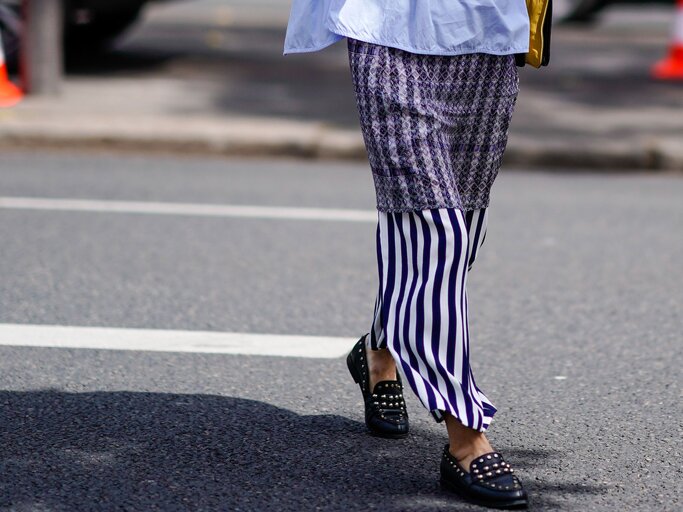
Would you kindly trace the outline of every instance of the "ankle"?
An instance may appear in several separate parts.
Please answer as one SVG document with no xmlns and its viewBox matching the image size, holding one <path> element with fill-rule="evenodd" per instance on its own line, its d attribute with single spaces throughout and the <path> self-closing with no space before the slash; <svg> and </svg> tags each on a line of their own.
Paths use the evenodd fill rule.
<svg viewBox="0 0 683 512">
<path fill-rule="evenodd" d="M 492 451 L 492 447 L 484 435 L 482 435 L 465 440 L 460 440 L 456 443 L 452 442 L 449 445 L 449 451 L 454 457 L 460 461 L 466 460 L 469 461 L 485 453 Z"/>
<path fill-rule="evenodd" d="M 397 380 L 397 371 L 395 362 L 389 350 L 385 349 L 375 350 L 367 350 L 367 355 L 371 390 L 376 383 L 386 380 Z"/>
<path fill-rule="evenodd" d="M 478 457 L 493 450 L 485 434 L 465 426 L 456 418 L 450 415 L 446 415 L 446 426 L 448 431 L 449 443 L 449 451 L 453 457 L 457 459 L 465 470 L 469 472 L 470 463 Z"/>
</svg>

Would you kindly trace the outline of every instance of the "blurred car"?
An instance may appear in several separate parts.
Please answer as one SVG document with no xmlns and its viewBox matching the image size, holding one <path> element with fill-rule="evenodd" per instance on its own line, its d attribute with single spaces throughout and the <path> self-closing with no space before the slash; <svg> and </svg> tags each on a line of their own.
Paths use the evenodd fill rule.
<svg viewBox="0 0 683 512">
<path fill-rule="evenodd" d="M 555 20 L 573 22 L 589 22 L 594 20 L 598 12 L 610 5 L 615 4 L 650 4 L 654 3 L 665 4 L 673 4 L 675 0 L 553 0 L 553 12 Z"/>
<path fill-rule="evenodd" d="M 149 0 L 64 0 L 64 32 L 67 45 L 101 45 L 110 41 L 124 31 L 137 20 L 144 5 Z"/>
<path fill-rule="evenodd" d="M 149 0 L 63 0 L 64 16 L 64 38 L 67 51 L 97 50 L 104 47 L 109 42 L 122 33 L 137 20 L 143 7 Z M 21 0 L 0 0 L 0 29 L 5 50 L 8 60 L 12 60 L 18 51 L 21 29 Z"/>
</svg>

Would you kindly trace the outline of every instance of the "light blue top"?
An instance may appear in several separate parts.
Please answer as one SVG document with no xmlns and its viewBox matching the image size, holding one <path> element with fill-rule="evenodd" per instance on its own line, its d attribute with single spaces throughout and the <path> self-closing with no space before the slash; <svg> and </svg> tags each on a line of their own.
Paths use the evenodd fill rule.
<svg viewBox="0 0 683 512">
<path fill-rule="evenodd" d="M 529 20 L 525 0 L 293 0 L 285 42 L 284 54 L 307 52 L 320 50 L 346 37 L 421 54 L 442 55 L 457 55 L 471 53 L 484 53 L 501 55 L 527 52 L 529 43 Z"/>
</svg>

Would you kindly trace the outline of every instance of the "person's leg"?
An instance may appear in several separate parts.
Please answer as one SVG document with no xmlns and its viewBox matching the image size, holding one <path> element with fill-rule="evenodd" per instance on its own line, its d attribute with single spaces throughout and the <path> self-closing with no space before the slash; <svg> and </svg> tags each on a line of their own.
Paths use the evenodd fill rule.
<svg viewBox="0 0 683 512">
<path fill-rule="evenodd" d="M 382 235 L 386 236 L 389 228 L 388 218 L 391 214 L 380 213 L 380 218 L 377 230 L 377 260 L 379 275 L 379 288 L 376 300 L 372 328 L 370 334 L 366 339 L 368 365 L 370 373 L 370 390 L 378 382 L 395 380 L 397 376 L 396 361 L 387 346 L 387 339 L 382 317 L 383 304 L 386 293 L 385 284 L 387 280 L 393 282 L 387 283 L 391 288 L 390 296 L 396 289 L 396 284 L 385 271 L 395 272 L 396 266 L 395 256 L 387 249 L 387 241 L 382 245 Z M 487 209 L 480 209 L 454 215 L 455 220 L 461 217 L 464 225 L 455 230 L 451 218 L 444 215 L 444 219 L 449 218 L 441 236 L 447 240 L 444 247 L 455 243 L 455 238 L 461 238 L 462 233 L 467 235 L 460 242 L 466 251 L 462 258 L 462 265 L 467 265 L 467 270 L 461 269 L 462 275 L 471 269 L 486 236 L 487 220 Z M 464 427 L 455 417 L 445 414 L 446 423 L 449 433 L 451 451 L 455 456 L 469 464 L 469 460 L 491 448 L 483 434 L 470 428 Z M 451 303 L 464 302 L 461 315 L 451 313 L 451 321 L 464 327 L 465 341 L 470 337 L 467 322 L 467 304 L 466 287 L 459 287 L 462 297 L 461 301 L 456 300 Z M 474 387 L 479 394 L 482 406 L 488 412 L 493 407 L 477 387 L 470 375 Z M 452 252 L 443 252 L 443 256 L 449 256 L 449 261 L 444 262 L 444 266 L 452 266 Z M 417 244 L 420 233 L 417 229 L 414 234 Z M 419 218 L 412 214 L 394 214 L 398 215 L 411 215 L 414 221 Z M 458 286 L 452 286 L 452 291 L 458 291 Z M 443 287 L 443 282 L 436 283 L 439 287 Z M 438 246 L 439 232 L 435 238 Z"/>
<path fill-rule="evenodd" d="M 386 215 L 381 213 L 376 232 L 376 240 L 377 260 L 379 279 L 379 287 L 375 305 L 372 328 L 369 335 L 366 339 L 366 343 L 370 385 L 370 389 L 373 390 L 376 383 L 386 380 L 395 380 L 397 377 L 397 371 L 394 359 L 387 347 L 385 334 L 382 324 L 382 318 L 381 313 L 382 309 L 383 287 L 383 283 L 386 278 L 383 271 L 385 267 L 383 259 L 382 249 L 380 236 L 381 236 L 382 215 Z"/>
<path fill-rule="evenodd" d="M 472 461 L 481 455 L 494 451 L 484 433 L 465 426 L 456 418 L 449 414 L 445 414 L 445 422 L 449 440 L 449 451 L 459 462 L 463 468 L 468 469 Z"/>
<path fill-rule="evenodd" d="M 379 214 L 378 247 L 380 286 L 371 335 L 359 342 L 347 359 L 356 383 L 360 380 L 354 354 L 362 362 L 362 376 L 370 374 L 365 361 L 375 368 L 376 380 L 394 377 L 394 367 L 386 351 L 390 352 L 403 383 L 407 382 L 425 406 L 438 420 L 445 419 L 451 442 L 442 459 L 442 480 L 461 490 L 460 494 L 477 498 L 482 503 L 517 504 L 504 495 L 491 502 L 490 491 L 501 484 L 497 475 L 513 470 L 497 461 L 491 473 L 483 460 L 503 458 L 494 452 L 463 469 L 460 464 L 490 447 L 484 435 L 496 410 L 476 385 L 469 364 L 466 280 L 485 234 L 485 207 L 506 146 L 507 128 L 517 92 L 517 73 L 512 56 L 467 55 L 452 57 L 423 56 L 368 43 L 349 40 L 349 55 L 361 126 L 374 179 Z M 470 468 L 477 477 L 461 479 Z M 366 424 L 369 404 L 366 396 Z"/>
<path fill-rule="evenodd" d="M 445 422 L 449 439 L 449 451 L 461 463 L 464 468 L 469 468 L 471 462 L 477 457 L 493 450 L 484 433 L 465 426 L 455 417 L 450 414 L 445 414 Z M 467 262 L 468 272 L 472 269 L 486 236 L 488 216 L 487 209 L 470 210 L 465 213 L 465 222 L 468 234 L 468 247 Z M 467 313 L 467 297 L 465 294 L 465 301 L 466 305 L 464 322 L 468 324 Z M 490 405 L 486 399 L 484 405 Z M 469 334 L 469 328 L 467 324 L 466 328 Z"/>
<path fill-rule="evenodd" d="M 382 381 L 392 381 L 397 379 L 397 370 L 395 361 L 389 350 L 386 348 L 379 348 L 374 350 L 372 349 L 367 350 L 367 356 L 369 372 L 370 389 L 374 389 L 375 384 Z"/>
<path fill-rule="evenodd" d="M 381 312 L 382 302 L 383 263 L 381 250 L 380 227 L 378 222 L 376 234 L 377 260 L 380 284 L 375 304 L 372 327 L 367 341 L 368 357 L 371 368 L 371 374 L 376 374 L 374 380 L 371 376 L 371 383 L 386 379 L 395 378 L 396 366 L 393 358 L 387 348 L 385 334 L 382 328 Z M 484 242 L 486 237 L 488 218 L 488 210 L 485 208 L 465 212 L 465 223 L 468 234 L 468 272 L 472 269 L 480 249 Z"/>
<path fill-rule="evenodd" d="M 444 208 L 407 213 L 380 213 L 379 242 L 380 293 L 377 304 L 373 333 L 370 337 L 371 348 L 388 348 L 395 361 L 400 365 L 400 371 L 425 406 L 440 418 L 449 414 L 471 429 L 482 432 L 488 427 L 495 409 L 476 385 L 469 364 L 469 334 L 467 322 L 467 308 L 466 287 L 468 268 L 473 261 L 485 231 L 485 212 L 475 212 L 469 227 L 464 213 L 458 209 Z"/>
</svg>

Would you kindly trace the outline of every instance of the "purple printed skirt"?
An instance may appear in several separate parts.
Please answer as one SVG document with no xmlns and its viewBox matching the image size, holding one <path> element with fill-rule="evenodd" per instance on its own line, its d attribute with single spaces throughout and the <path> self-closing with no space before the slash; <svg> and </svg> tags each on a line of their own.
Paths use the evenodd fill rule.
<svg viewBox="0 0 683 512">
<path fill-rule="evenodd" d="M 518 75 L 514 57 L 477 54 L 450 56 L 419 55 L 392 48 L 348 39 L 350 63 L 363 135 L 375 184 L 378 210 L 385 212 L 405 212 L 441 208 L 456 208 L 465 211 L 488 208 L 490 191 L 499 169 L 507 142 L 507 134 L 518 91 Z"/>
</svg>

